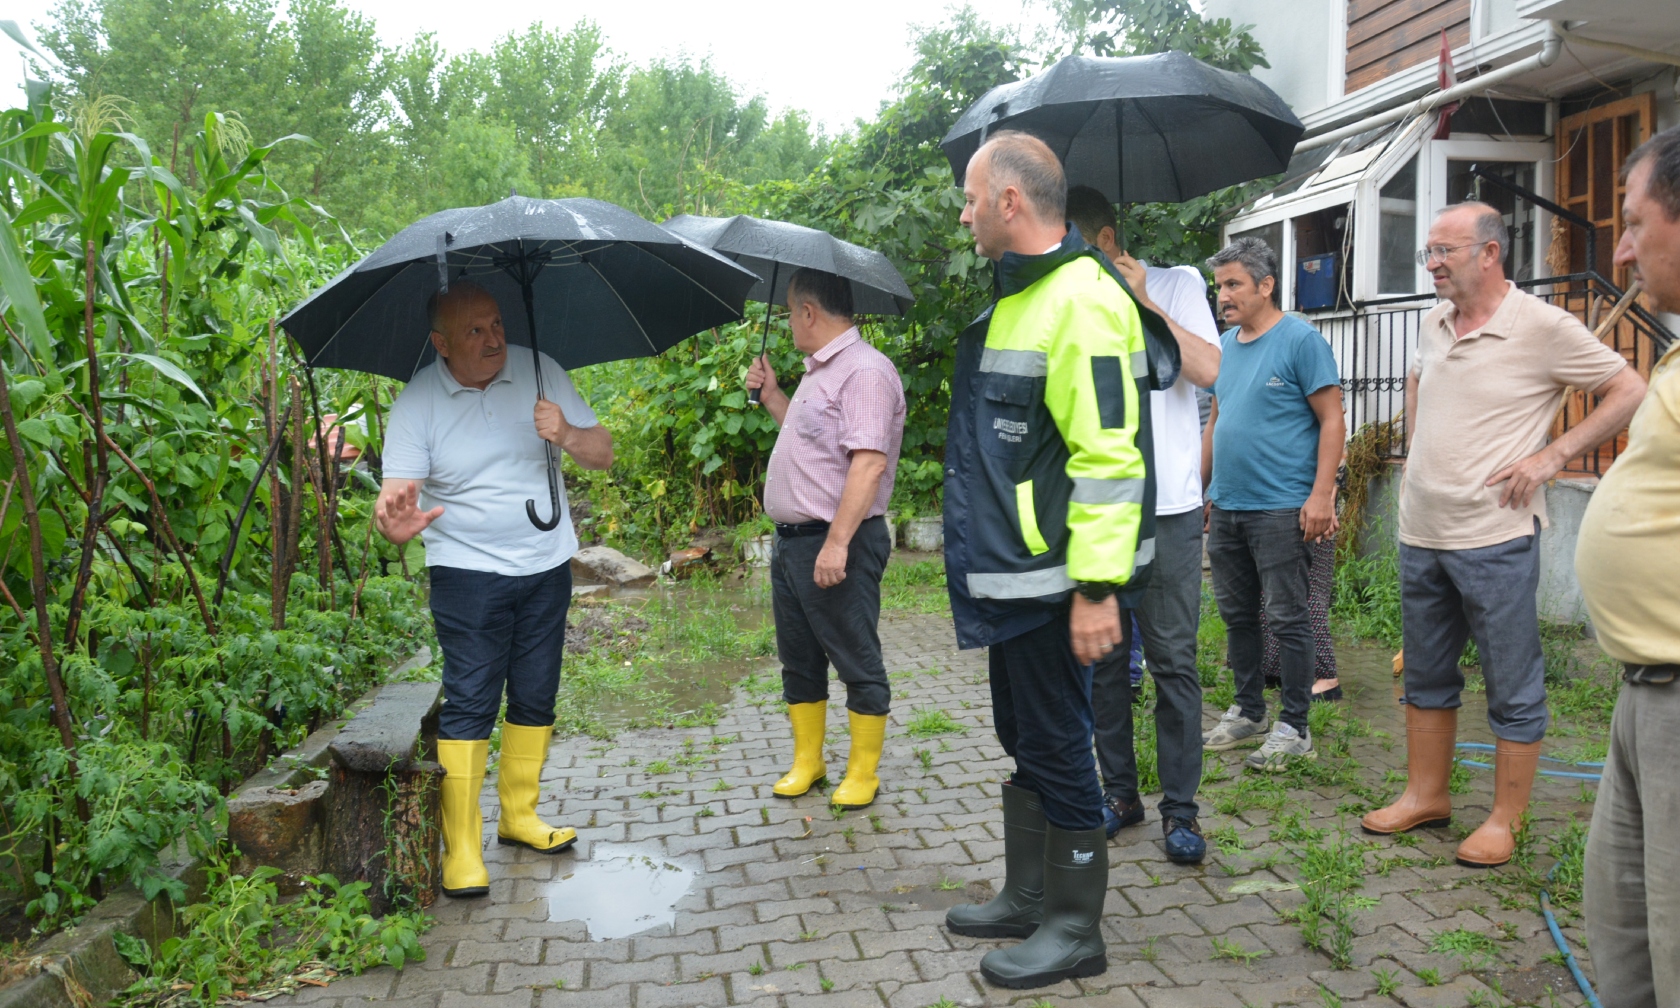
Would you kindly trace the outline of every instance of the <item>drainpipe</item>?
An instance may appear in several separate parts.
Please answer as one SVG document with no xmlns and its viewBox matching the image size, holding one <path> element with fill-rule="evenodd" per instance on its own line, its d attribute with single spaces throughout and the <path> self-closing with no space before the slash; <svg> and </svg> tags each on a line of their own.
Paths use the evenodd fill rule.
<svg viewBox="0 0 1680 1008">
<path fill-rule="evenodd" d="M 1390 123 L 1426 113 L 1442 105 L 1484 92 L 1508 80 L 1553 64 L 1560 53 L 1563 36 L 1559 22 L 1548 21 L 1548 30 L 1540 51 L 1534 55 L 1460 83 L 1452 87 L 1424 95 L 1415 101 L 1368 117 L 1348 125 L 1307 138 L 1296 144 L 1295 153 L 1315 149 Z"/>
</svg>

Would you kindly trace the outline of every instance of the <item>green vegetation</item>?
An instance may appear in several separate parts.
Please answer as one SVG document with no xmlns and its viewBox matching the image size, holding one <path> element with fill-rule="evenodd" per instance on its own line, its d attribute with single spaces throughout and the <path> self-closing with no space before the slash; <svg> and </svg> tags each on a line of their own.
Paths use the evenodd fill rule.
<svg viewBox="0 0 1680 1008">
<path fill-rule="evenodd" d="M 942 709 L 918 707 L 913 708 L 906 731 L 910 736 L 918 738 L 928 738 L 946 734 L 961 733 L 967 730 Z"/>
<path fill-rule="evenodd" d="M 913 64 L 874 120 L 826 137 L 795 110 L 772 118 L 766 97 L 744 95 L 712 64 L 682 57 L 634 66 L 608 50 L 593 24 L 517 31 L 482 51 L 448 55 L 430 35 L 393 48 L 380 42 L 372 22 L 334 0 L 61 0 L 39 35 L 61 68 L 35 64 L 26 107 L 0 113 L 0 348 L 0 702 L 0 890 L 41 934 L 74 922 L 118 883 L 184 896 L 157 861 L 179 839 L 190 852 L 225 860 L 215 832 L 225 794 L 430 641 L 419 543 L 395 550 L 371 526 L 385 413 L 399 388 L 369 375 L 310 373 L 272 323 L 399 227 L 428 212 L 522 194 L 605 197 L 657 221 L 677 212 L 752 213 L 811 224 L 884 251 L 903 271 L 918 301 L 910 314 L 865 326 L 904 373 L 910 409 L 895 503 L 905 514 L 937 511 L 954 336 L 988 296 L 986 275 L 957 219 L 961 201 L 936 143 L 962 109 L 990 87 L 1033 71 L 1068 46 L 1132 53 L 1184 45 L 1237 70 L 1257 65 L 1260 53 L 1240 27 L 1201 19 L 1179 0 L 1150 3 L 1148 18 L 1106 2 L 1069 6 L 1061 41 L 1038 50 L 964 12 L 918 36 Z M 774 428 L 738 387 L 765 310 L 756 305 L 745 321 L 698 336 L 663 357 L 585 368 L 576 379 L 615 431 L 618 460 L 610 473 L 565 472 L 582 535 L 649 556 L 706 528 L 752 521 Z M 718 703 L 703 693 L 739 670 L 720 666 L 773 650 L 761 605 L 700 581 L 682 598 L 577 610 L 597 623 L 567 658 L 558 730 L 605 735 L 623 723 L 716 724 Z M 222 879 L 180 943 L 157 950 L 138 999 L 169 989 L 175 1005 L 201 1004 L 282 979 L 307 951 L 339 972 L 413 957 L 424 916 L 410 912 L 370 925 L 351 886 L 277 906 L 264 876 Z M 1249 191 L 1230 190 L 1182 205 L 1130 209 L 1132 250 L 1159 261 L 1198 262 L 1216 242 L 1219 215 Z M 889 608 L 939 612 L 946 603 L 938 564 L 894 565 L 884 592 Z M 348 468 L 320 443 L 330 413 L 362 461 Z M 921 738 L 963 731 L 948 714 L 930 710 L 911 724 Z M 777 320 L 776 366 L 791 373 L 799 358 Z M 239 962 L 221 973 L 236 989 L 196 979 L 210 962 Z M 766 702 L 776 687 L 755 676 L 748 689 Z"/>
<path fill-rule="evenodd" d="M 358 974 L 370 966 L 424 960 L 416 917 L 398 914 L 381 920 L 370 917 L 365 882 L 340 884 L 330 876 L 306 879 L 307 887 L 300 899 L 282 901 L 272 880 L 280 870 L 261 866 L 249 876 L 231 875 L 224 865 L 210 868 L 211 884 L 205 899 L 183 910 L 189 928 L 183 937 L 168 938 L 154 953 L 144 941 L 119 932 L 114 936 L 120 953 L 142 976 L 119 1001 L 126 1006 L 213 1005 L 224 999 L 256 998 L 298 988 L 300 981 L 318 983 L 336 974 Z"/>
</svg>

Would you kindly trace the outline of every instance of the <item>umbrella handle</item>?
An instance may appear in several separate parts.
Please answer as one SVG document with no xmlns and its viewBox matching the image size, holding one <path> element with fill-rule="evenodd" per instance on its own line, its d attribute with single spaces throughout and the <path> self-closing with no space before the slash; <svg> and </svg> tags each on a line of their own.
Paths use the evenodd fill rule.
<svg viewBox="0 0 1680 1008">
<path fill-rule="evenodd" d="M 766 316 L 761 338 L 761 345 L 759 357 L 763 357 L 767 349 L 767 339 L 773 305 L 774 290 L 779 270 L 779 260 L 773 263 L 772 276 L 770 280 L 770 287 L 766 301 Z M 761 388 L 755 388 L 748 391 L 748 403 L 756 405 L 761 404 Z"/>
<path fill-rule="evenodd" d="M 552 531 L 559 523 L 562 513 L 560 503 L 556 461 L 553 444 L 545 439 L 544 443 L 548 486 L 551 506 L 551 517 L 546 522 L 539 517 L 534 499 L 527 499 L 526 506 L 528 519 L 540 531 Z M 534 315 L 534 301 L 531 281 L 528 273 L 521 278 L 522 295 L 527 321 L 527 330 L 531 345 L 538 401 L 544 400 L 541 360 Z M 520 254 L 524 254 L 523 240 L 520 242 Z"/>
<path fill-rule="evenodd" d="M 535 499 L 527 499 L 526 506 L 528 519 L 540 531 L 552 531 L 560 522 L 561 512 L 555 462 L 552 443 L 544 441 L 548 467 L 547 471 L 552 517 L 545 522 L 538 516 Z"/>
</svg>

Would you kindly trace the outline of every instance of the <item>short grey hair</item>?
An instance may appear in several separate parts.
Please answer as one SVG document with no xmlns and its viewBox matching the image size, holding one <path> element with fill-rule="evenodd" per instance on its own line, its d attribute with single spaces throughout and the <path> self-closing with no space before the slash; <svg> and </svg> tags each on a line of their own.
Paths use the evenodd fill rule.
<svg viewBox="0 0 1680 1008">
<path fill-rule="evenodd" d="M 470 280 L 458 279 L 445 291 L 440 290 L 431 295 L 425 304 L 431 331 L 442 333 L 441 325 L 444 310 L 447 305 L 461 299 L 468 299 L 480 297 L 489 299 L 494 302 L 495 298 L 486 288 Z"/>
<path fill-rule="evenodd" d="M 1242 265 L 1257 287 L 1267 276 L 1274 279 L 1272 297 L 1274 304 L 1279 302 L 1281 295 L 1281 285 L 1278 279 L 1279 267 L 1277 254 L 1264 240 L 1253 236 L 1238 237 L 1205 261 L 1208 269 L 1214 271 L 1221 266 L 1234 263 Z"/>
<path fill-rule="evenodd" d="M 1508 260 L 1510 245 L 1510 236 L 1502 214 L 1498 209 L 1484 202 L 1471 200 L 1445 206 L 1435 214 L 1436 219 L 1449 212 L 1461 209 L 1468 209 L 1476 212 L 1473 229 L 1474 239 L 1480 243 L 1496 243 L 1500 251 L 1500 262 Z"/>
<path fill-rule="evenodd" d="M 995 201 L 1005 187 L 1015 184 L 1042 220 L 1065 224 L 1067 186 L 1063 166 L 1051 149 L 1039 138 L 1017 130 L 1004 130 L 993 134 L 979 148 L 971 161 L 986 155 L 989 159 L 989 197 Z"/>
</svg>

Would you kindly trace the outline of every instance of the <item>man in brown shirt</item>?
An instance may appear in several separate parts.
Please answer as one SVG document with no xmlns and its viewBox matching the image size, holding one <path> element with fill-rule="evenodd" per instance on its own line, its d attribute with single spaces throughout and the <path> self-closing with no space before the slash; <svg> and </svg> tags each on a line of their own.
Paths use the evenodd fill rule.
<svg viewBox="0 0 1680 1008">
<path fill-rule="evenodd" d="M 1602 479 L 1583 518 L 1575 565 L 1601 648 L 1625 664 L 1625 684 L 1615 706 L 1606 761 L 1585 853 L 1585 915 L 1601 999 L 1606 1008 L 1655 1008 L 1680 1004 L 1680 849 L 1673 838 L 1680 811 L 1680 578 L 1675 575 L 1680 549 L 1680 342 L 1670 347 L 1653 369 L 1649 393 L 1631 422 L 1627 449 Z M 1632 265 L 1654 309 L 1680 313 L 1680 128 L 1670 128 L 1637 149 L 1626 163 L 1625 229 L 1615 256 L 1616 265 Z"/>
<path fill-rule="evenodd" d="M 1538 630 L 1539 531 L 1546 523 L 1543 487 L 1569 459 L 1594 448 L 1623 428 L 1646 388 L 1637 373 L 1570 314 L 1517 289 L 1503 274 L 1510 237 L 1497 210 L 1481 202 L 1448 206 L 1435 220 L 1419 258 L 1430 270 L 1441 302 L 1425 316 L 1406 388 L 1406 414 L 1411 440 L 1400 494 L 1400 555 L 1408 748 L 1408 785 L 1400 800 L 1363 818 L 1369 833 L 1390 834 L 1451 821 L 1448 787 L 1463 680 L 1458 661 L 1467 638 L 1474 634 L 1481 658 L 1490 725 L 1497 739 L 1495 804 L 1487 820 L 1458 847 L 1457 861 L 1471 867 L 1506 864 L 1514 851 L 1513 825 L 1526 808 L 1547 720 L 1543 655 Z M 1585 421 L 1548 445 L 1546 436 L 1563 395 L 1569 386 L 1593 392 L 1601 401 Z"/>
</svg>

